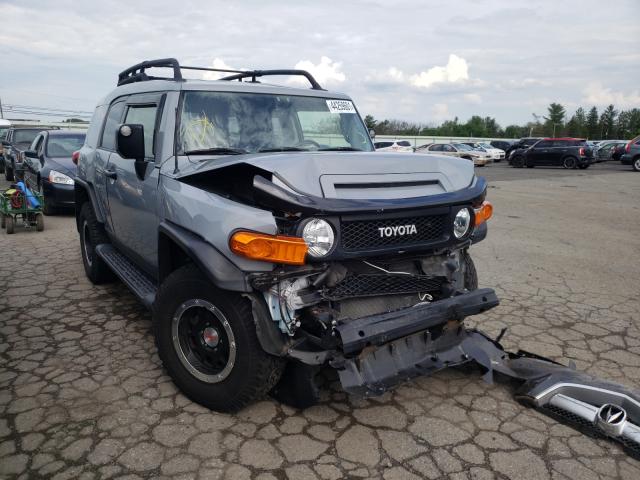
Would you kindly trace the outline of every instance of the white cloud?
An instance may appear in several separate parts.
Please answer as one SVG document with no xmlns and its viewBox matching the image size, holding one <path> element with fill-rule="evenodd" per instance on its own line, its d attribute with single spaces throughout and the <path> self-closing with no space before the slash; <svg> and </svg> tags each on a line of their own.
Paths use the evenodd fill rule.
<svg viewBox="0 0 640 480">
<path fill-rule="evenodd" d="M 245 70 L 243 69 L 239 69 L 235 67 L 229 66 L 223 59 L 219 58 L 215 58 L 210 66 L 212 68 L 230 70 Z M 204 72 L 201 76 L 202 79 L 207 80 L 216 80 L 225 76 L 232 75 L 232 73 L 216 72 Z"/>
<path fill-rule="evenodd" d="M 587 87 L 583 90 L 584 96 L 584 101 L 591 104 L 600 105 L 605 105 L 614 104 L 617 108 L 634 107 L 640 106 L 640 90 L 635 90 L 626 94 L 620 91 L 615 91 L 610 88 L 607 88 L 598 82 L 594 82 L 587 85 Z"/>
<path fill-rule="evenodd" d="M 432 106 L 431 110 L 432 116 L 432 120 L 440 121 L 448 119 L 451 115 L 449 111 L 447 103 L 437 103 Z"/>
<path fill-rule="evenodd" d="M 342 62 L 333 62 L 328 56 L 321 56 L 320 63 L 316 64 L 308 60 L 302 60 L 297 63 L 294 68 L 309 71 L 322 87 L 326 84 L 345 82 L 346 78 L 345 74 L 341 72 Z M 299 77 L 292 77 L 289 81 L 293 83 L 307 83 L 306 79 Z"/>
<path fill-rule="evenodd" d="M 468 103 L 474 104 L 478 104 L 482 103 L 482 98 L 479 94 L 469 93 L 468 93 L 463 95 L 463 99 Z"/>
<path fill-rule="evenodd" d="M 410 77 L 411 84 L 417 87 L 424 88 L 429 88 L 436 84 L 445 83 L 452 83 L 463 82 L 469 79 L 468 69 L 468 65 L 465 59 L 450 53 L 448 62 L 446 66 L 435 66 L 426 71 L 424 71 Z"/>
</svg>

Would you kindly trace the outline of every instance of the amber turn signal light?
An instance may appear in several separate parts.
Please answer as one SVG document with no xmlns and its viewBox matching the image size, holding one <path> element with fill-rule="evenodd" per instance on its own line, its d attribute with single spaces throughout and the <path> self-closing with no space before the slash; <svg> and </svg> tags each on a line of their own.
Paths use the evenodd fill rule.
<svg viewBox="0 0 640 480">
<path fill-rule="evenodd" d="M 256 260 L 295 265 L 303 265 L 304 263 L 308 248 L 306 243 L 302 238 L 243 231 L 238 231 L 231 236 L 230 243 L 230 248 L 235 254 Z"/>
<path fill-rule="evenodd" d="M 491 203 L 487 201 L 484 201 L 480 208 L 475 209 L 475 219 L 474 226 L 478 226 L 485 222 L 491 218 L 493 213 L 493 207 Z"/>
</svg>

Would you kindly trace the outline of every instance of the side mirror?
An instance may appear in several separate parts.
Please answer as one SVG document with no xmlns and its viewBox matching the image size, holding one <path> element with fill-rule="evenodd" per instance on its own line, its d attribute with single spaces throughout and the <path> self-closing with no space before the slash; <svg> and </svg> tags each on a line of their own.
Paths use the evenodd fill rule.
<svg viewBox="0 0 640 480">
<path fill-rule="evenodd" d="M 371 139 L 375 139 L 376 135 L 376 133 L 372 128 L 371 130 L 370 128 L 369 133 Z"/>
<path fill-rule="evenodd" d="M 144 162 L 145 156 L 144 130 L 142 124 L 123 124 L 118 128 L 116 142 L 116 149 L 118 154 L 125 159 L 132 159 L 138 162 Z"/>
<path fill-rule="evenodd" d="M 26 150 L 24 151 L 25 157 L 32 158 L 38 158 L 38 155 L 36 151 L 32 150 Z"/>
</svg>

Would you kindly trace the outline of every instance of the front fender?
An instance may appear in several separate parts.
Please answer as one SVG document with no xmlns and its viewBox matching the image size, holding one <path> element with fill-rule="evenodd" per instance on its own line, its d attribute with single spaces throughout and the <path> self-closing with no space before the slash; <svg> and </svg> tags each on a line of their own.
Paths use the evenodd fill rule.
<svg viewBox="0 0 640 480">
<path fill-rule="evenodd" d="M 165 219 L 159 226 L 158 258 L 159 284 L 170 274 L 173 269 L 171 254 L 171 242 L 178 246 L 200 269 L 214 285 L 224 290 L 243 292 L 251 292 L 252 288 L 243 272 L 214 247 L 198 235 Z"/>
</svg>

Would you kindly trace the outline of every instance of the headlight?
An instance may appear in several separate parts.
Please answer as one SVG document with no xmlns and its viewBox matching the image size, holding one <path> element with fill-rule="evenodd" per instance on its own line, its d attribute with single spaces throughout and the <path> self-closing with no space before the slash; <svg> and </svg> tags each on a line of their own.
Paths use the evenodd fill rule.
<svg viewBox="0 0 640 480">
<path fill-rule="evenodd" d="M 74 180 L 69 176 L 54 170 L 51 170 L 48 178 L 51 183 L 63 184 L 68 185 L 74 185 Z"/>
<path fill-rule="evenodd" d="M 333 247 L 335 238 L 333 229 L 327 221 L 320 219 L 312 219 L 303 228 L 302 236 L 308 247 L 308 253 L 313 257 L 319 258 L 328 254 Z"/>
<path fill-rule="evenodd" d="M 469 229 L 471 224 L 471 214 L 468 208 L 464 208 L 459 210 L 454 219 L 453 225 L 453 231 L 456 238 L 460 239 L 465 236 Z"/>
</svg>

